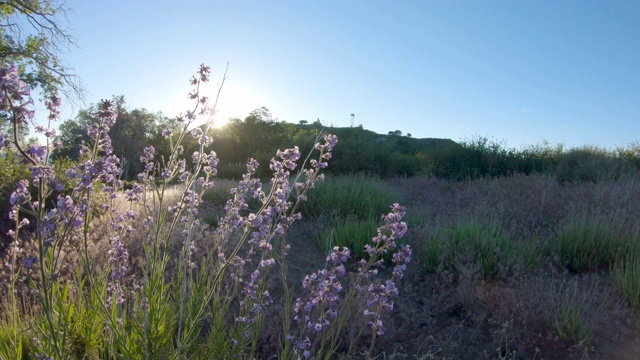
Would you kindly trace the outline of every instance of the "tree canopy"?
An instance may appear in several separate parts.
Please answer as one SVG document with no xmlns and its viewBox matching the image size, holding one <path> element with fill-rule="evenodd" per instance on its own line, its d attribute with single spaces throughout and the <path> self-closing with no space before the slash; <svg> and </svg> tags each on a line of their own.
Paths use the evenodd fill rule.
<svg viewBox="0 0 640 360">
<path fill-rule="evenodd" d="M 4 67 L 14 63 L 18 65 L 21 77 L 33 89 L 39 87 L 46 92 L 62 92 L 69 98 L 82 98 L 83 90 L 78 78 L 69 67 L 65 66 L 62 56 L 70 47 L 75 46 L 74 40 L 62 25 L 60 19 L 64 17 L 66 10 L 63 4 L 53 0 L 6 0 L 0 2 L 0 60 Z"/>
<path fill-rule="evenodd" d="M 130 110 L 126 108 L 126 99 L 122 96 L 113 96 L 113 102 L 118 114 L 114 125 L 109 132 L 114 152 L 122 161 L 123 179 L 131 179 L 140 172 L 143 168 L 140 158 L 145 147 L 152 145 L 157 149 L 160 157 L 164 149 L 168 151 L 169 145 L 168 141 L 161 134 L 163 128 L 174 128 L 177 120 L 168 118 L 159 113 L 152 113 L 143 108 Z M 85 109 L 81 109 L 74 119 L 70 119 L 60 124 L 58 139 L 64 146 L 54 153 L 54 158 L 66 157 L 75 161 L 79 160 L 79 146 L 89 141 L 86 129 L 87 125 L 94 124 L 98 121 L 96 114 L 96 104 Z"/>
</svg>

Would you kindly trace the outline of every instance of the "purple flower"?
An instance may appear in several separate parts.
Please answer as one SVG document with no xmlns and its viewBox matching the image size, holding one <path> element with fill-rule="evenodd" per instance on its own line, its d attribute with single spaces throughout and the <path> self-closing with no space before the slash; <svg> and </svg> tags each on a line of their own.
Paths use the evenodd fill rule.
<svg viewBox="0 0 640 360">
<path fill-rule="evenodd" d="M 28 188 L 30 183 L 26 180 L 20 180 L 16 189 L 10 196 L 10 204 L 16 206 L 22 205 L 28 201 L 30 197 L 29 190 Z"/>
<path fill-rule="evenodd" d="M 117 117 L 117 113 L 111 101 L 103 99 L 98 106 L 97 116 L 108 128 L 112 127 L 115 123 Z"/>
<path fill-rule="evenodd" d="M 50 94 L 45 102 L 45 104 L 49 112 L 49 117 L 48 117 L 50 121 L 54 121 L 59 118 L 60 114 L 60 112 L 59 108 L 61 105 L 61 99 L 57 96 L 54 94 Z"/>
<path fill-rule="evenodd" d="M 29 255 L 24 259 L 22 263 L 25 268 L 31 268 L 38 260 L 38 258 L 37 257 L 33 255 Z"/>
<path fill-rule="evenodd" d="M 0 68 L 0 106 L 2 110 L 8 110 L 12 109 L 12 101 L 22 104 L 17 107 L 13 107 L 15 121 L 22 122 L 26 119 L 25 117 L 26 105 L 32 103 L 29 86 L 19 78 L 18 68 L 15 63 L 8 68 Z"/>
<path fill-rule="evenodd" d="M 30 155 L 38 160 L 42 160 L 45 157 L 47 150 L 46 146 L 30 145 L 29 150 Z"/>
</svg>

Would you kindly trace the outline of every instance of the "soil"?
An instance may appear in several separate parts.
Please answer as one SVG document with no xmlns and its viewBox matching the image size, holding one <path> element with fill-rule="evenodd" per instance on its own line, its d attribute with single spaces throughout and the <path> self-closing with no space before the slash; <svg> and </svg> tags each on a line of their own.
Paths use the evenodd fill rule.
<svg viewBox="0 0 640 360">
<path fill-rule="evenodd" d="M 552 260 L 532 270 L 523 271 L 495 280 L 483 280 L 472 266 L 458 269 L 457 273 L 429 272 L 421 260 L 420 245 L 425 229 L 411 228 L 404 238 L 413 245 L 414 255 L 403 280 L 399 285 L 400 295 L 396 300 L 394 310 L 383 318 L 387 332 L 377 340 L 377 356 L 382 359 L 640 359 L 640 317 L 621 296 L 606 269 L 578 274 L 564 270 Z M 317 242 L 317 226 L 310 220 L 298 222 L 289 230 L 288 241 L 292 246 L 288 259 L 289 265 L 288 282 L 296 294 L 305 275 L 324 267 L 326 257 Z M 265 331 L 260 344 L 261 358 L 274 358 L 281 338 L 281 313 L 283 305 L 276 300 L 265 323 Z M 575 331 L 573 336 L 564 332 L 561 318 L 562 310 L 568 308 L 577 311 L 579 321 L 585 331 Z M 350 323 L 354 328 L 346 329 L 344 340 L 347 344 L 362 323 L 360 315 L 354 312 Z M 274 300 L 283 295 L 280 280 L 274 277 L 272 292 Z M 358 350 L 367 349 L 371 337 L 363 336 Z M 406 202 L 408 208 L 421 208 L 418 198 Z M 356 273 L 353 263 L 349 270 Z M 575 333 L 582 334 L 581 338 L 576 338 Z M 355 358 L 363 357 L 356 352 Z"/>
<path fill-rule="evenodd" d="M 443 273 L 428 273 L 421 264 L 419 251 L 417 251 L 400 286 L 400 296 L 396 299 L 394 309 L 384 320 L 388 332 L 376 342 L 380 358 L 411 359 L 640 359 L 640 318 L 620 297 L 606 271 L 580 275 L 560 272 L 552 265 L 533 274 L 492 281 Z M 313 223 L 303 222 L 291 228 L 288 238 L 292 247 L 289 257 L 289 283 L 297 291 L 304 276 L 324 266 L 324 255 L 317 242 Z M 547 315 L 560 308 L 559 301 L 564 298 L 564 290 L 574 286 L 577 292 L 589 295 L 582 303 L 585 318 L 593 322 L 590 337 L 583 339 L 564 339 Z M 280 331 L 280 305 L 275 305 L 267 322 L 261 348 L 265 357 L 274 355 L 281 335 L 270 330 Z M 274 281 L 273 296 L 277 299 L 283 289 Z M 406 237 L 410 239 L 413 233 L 409 232 Z M 354 314 L 354 321 L 358 322 L 358 316 Z"/>
</svg>

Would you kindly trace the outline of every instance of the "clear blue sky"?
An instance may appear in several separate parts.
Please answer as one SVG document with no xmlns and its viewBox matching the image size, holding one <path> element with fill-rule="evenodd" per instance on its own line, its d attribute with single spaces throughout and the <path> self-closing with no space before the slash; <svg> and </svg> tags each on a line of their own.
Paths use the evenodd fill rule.
<svg viewBox="0 0 640 360">
<path fill-rule="evenodd" d="M 355 124 L 382 134 L 396 129 L 417 137 L 461 139 L 485 134 L 512 147 L 535 144 L 545 140 L 570 146 L 593 144 L 607 147 L 624 146 L 640 139 L 640 1 L 353 1 L 261 1 L 69 0 L 68 27 L 80 46 L 64 56 L 88 89 L 88 103 L 123 93 L 130 107 L 143 107 L 172 116 L 185 109 L 188 80 L 201 62 L 211 66 L 213 84 L 219 81 L 228 60 L 231 65 L 221 99 L 219 124 L 229 117 L 244 117 L 253 109 L 266 105 L 277 119 L 292 122 L 321 119 L 326 125 L 349 126 L 351 113 L 355 113 Z M 213 97 L 214 85 L 206 90 Z"/>
</svg>

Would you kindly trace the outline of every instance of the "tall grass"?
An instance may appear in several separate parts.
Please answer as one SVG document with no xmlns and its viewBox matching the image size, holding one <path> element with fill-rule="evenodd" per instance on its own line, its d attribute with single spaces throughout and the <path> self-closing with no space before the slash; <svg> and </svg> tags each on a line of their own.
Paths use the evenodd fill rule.
<svg viewBox="0 0 640 360">
<path fill-rule="evenodd" d="M 509 275 L 513 268 L 519 260 L 520 254 L 516 243 L 509 238 L 495 221 L 484 222 L 471 218 L 458 220 L 450 225 L 442 225 L 436 228 L 431 235 L 425 242 L 423 248 L 423 259 L 428 270 L 433 271 L 447 270 L 457 272 L 466 262 L 479 266 L 482 277 L 491 278 Z"/>
<path fill-rule="evenodd" d="M 391 187 L 380 179 L 362 174 L 355 175 L 344 175 L 333 177 L 329 177 L 323 182 L 316 185 L 314 189 L 309 191 L 309 198 L 303 209 L 306 214 L 315 218 L 324 217 L 333 218 L 365 220 L 373 218 L 378 218 L 381 214 L 386 212 L 389 204 L 401 201 L 401 196 L 397 189 Z"/>
<path fill-rule="evenodd" d="M 365 253 L 365 245 L 369 243 L 371 239 L 375 234 L 377 229 L 380 225 L 380 221 L 371 219 L 365 221 L 339 220 L 331 226 L 323 229 L 319 236 L 320 246 L 327 252 L 335 246 L 342 247 L 346 247 L 350 249 L 354 259 L 362 259 Z"/>
<path fill-rule="evenodd" d="M 640 241 L 639 234 L 635 233 L 630 243 L 624 248 L 625 250 L 620 252 L 616 258 L 611 273 L 614 280 L 620 292 L 629 302 L 632 307 L 636 309 L 640 309 Z"/>
<path fill-rule="evenodd" d="M 600 267 L 612 265 L 617 257 L 622 254 L 629 248 L 630 238 L 624 233 L 617 229 L 614 222 L 610 221 L 606 222 L 602 217 L 585 214 L 574 214 L 564 224 L 560 225 L 554 238 L 550 243 L 553 251 L 555 251 L 562 265 L 567 267 L 570 271 L 579 272 L 594 270 Z"/>
</svg>

